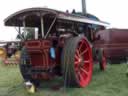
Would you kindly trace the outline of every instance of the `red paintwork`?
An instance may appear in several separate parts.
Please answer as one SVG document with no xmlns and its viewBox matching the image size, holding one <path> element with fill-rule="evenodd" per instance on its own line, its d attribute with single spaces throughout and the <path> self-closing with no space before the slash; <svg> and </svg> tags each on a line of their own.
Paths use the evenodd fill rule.
<svg viewBox="0 0 128 96">
<path fill-rule="evenodd" d="M 31 58 L 31 62 L 34 67 L 39 68 L 46 69 L 46 70 L 50 68 L 53 68 L 55 65 L 54 61 L 51 59 L 50 60 L 49 50 L 51 47 L 51 42 L 48 40 L 35 40 L 33 41 L 29 41 L 25 42 L 25 45 L 28 51 Z"/>
<path fill-rule="evenodd" d="M 40 69 L 47 70 L 54 67 L 55 65 L 55 61 L 51 59 L 50 60 L 49 50 L 51 46 L 51 44 L 50 40 L 32 40 L 34 41 L 30 40 L 32 41 L 27 41 L 26 40 L 25 45 L 27 49 L 31 59 L 31 63 L 34 69 Z M 38 79 L 36 78 L 41 79 L 42 79 L 46 80 L 50 78 L 51 76 L 49 74 L 45 73 L 43 74 L 33 75 L 33 78 Z"/>
<path fill-rule="evenodd" d="M 74 64 L 75 68 L 75 75 L 77 79 L 80 86 L 80 87 L 84 87 L 89 84 L 89 83 L 91 80 L 92 71 L 93 67 L 92 52 L 90 46 L 87 41 L 86 39 L 82 39 L 79 43 L 78 48 L 77 46 L 75 54 L 74 58 L 75 56 L 75 63 L 74 61 L 75 66 Z"/>
</svg>

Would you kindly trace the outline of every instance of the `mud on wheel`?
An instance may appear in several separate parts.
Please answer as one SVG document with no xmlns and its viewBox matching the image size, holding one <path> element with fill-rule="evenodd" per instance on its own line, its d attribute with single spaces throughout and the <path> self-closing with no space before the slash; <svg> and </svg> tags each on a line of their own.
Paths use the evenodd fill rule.
<svg viewBox="0 0 128 96">
<path fill-rule="evenodd" d="M 67 41 L 64 47 L 62 57 L 62 66 L 64 78 L 65 83 L 69 86 L 84 87 L 88 85 L 91 79 L 92 75 L 93 67 L 92 50 L 90 45 L 88 41 L 85 37 L 75 37 L 73 38 L 72 38 L 68 40 Z"/>
</svg>

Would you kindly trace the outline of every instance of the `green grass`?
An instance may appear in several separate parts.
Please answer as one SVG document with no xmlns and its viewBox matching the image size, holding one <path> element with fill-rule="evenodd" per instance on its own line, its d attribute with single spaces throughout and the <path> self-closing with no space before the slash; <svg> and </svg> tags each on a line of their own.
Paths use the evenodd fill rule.
<svg viewBox="0 0 128 96">
<path fill-rule="evenodd" d="M 22 77 L 21 76 L 17 66 L 8 66 L 8 67 L 1 64 L 0 65 L 0 96 L 127 96 L 128 94 L 128 79 L 125 74 L 127 67 L 127 65 L 125 64 L 109 65 L 107 66 L 107 70 L 104 72 L 100 71 L 98 65 L 96 65 L 94 69 L 93 76 L 91 83 L 85 88 L 67 88 L 64 92 L 63 87 L 59 90 L 52 90 L 51 87 L 52 86 L 56 84 L 61 83 L 62 85 L 62 80 L 58 79 L 52 80 L 54 81 L 50 81 L 43 83 L 42 82 L 42 87 L 39 89 L 38 90 L 35 94 L 31 94 L 27 92 L 24 86 Z"/>
</svg>

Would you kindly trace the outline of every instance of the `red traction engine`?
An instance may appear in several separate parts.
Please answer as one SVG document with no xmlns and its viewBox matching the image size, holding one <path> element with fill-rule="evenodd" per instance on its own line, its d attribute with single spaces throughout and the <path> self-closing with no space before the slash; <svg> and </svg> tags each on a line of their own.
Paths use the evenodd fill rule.
<svg viewBox="0 0 128 96">
<path fill-rule="evenodd" d="M 25 9 L 21 11 L 19 11 L 11 15 L 7 18 L 5 20 L 5 25 L 8 26 L 14 26 L 18 29 L 19 29 L 18 33 L 19 33 L 23 43 L 22 44 L 22 49 L 21 54 L 20 65 L 19 63 L 21 73 L 25 81 L 30 81 L 35 84 L 35 81 L 39 80 L 38 84 L 41 80 L 53 79 L 52 78 L 57 75 L 63 77 L 66 84 L 67 85 L 71 86 L 84 87 L 89 84 L 90 81 L 92 76 L 93 66 L 94 60 L 98 60 L 100 62 L 100 66 L 102 70 L 104 70 L 106 66 L 106 61 L 104 53 L 105 52 L 101 49 L 95 48 L 95 46 L 93 46 L 93 41 L 96 40 L 95 37 L 95 33 L 99 30 L 103 30 L 108 24 L 97 19 L 93 16 L 88 14 L 85 16 L 84 14 L 75 12 L 71 13 L 66 13 L 50 9 L 44 8 L 28 8 L 30 9 Z M 22 35 L 23 32 L 25 36 Z"/>
</svg>

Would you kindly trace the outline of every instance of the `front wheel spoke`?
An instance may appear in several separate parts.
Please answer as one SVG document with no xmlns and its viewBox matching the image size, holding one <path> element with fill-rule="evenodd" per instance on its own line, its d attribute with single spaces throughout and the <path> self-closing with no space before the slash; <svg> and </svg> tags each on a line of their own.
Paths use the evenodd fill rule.
<svg viewBox="0 0 128 96">
<path fill-rule="evenodd" d="M 80 70 L 86 74 L 87 76 L 88 74 L 88 73 L 85 69 L 81 67 Z"/>
<path fill-rule="evenodd" d="M 102 63 L 104 64 L 106 62 L 105 58 L 102 58 Z"/>
<path fill-rule="evenodd" d="M 106 62 L 106 58 L 103 58 L 103 62 Z"/>
</svg>

